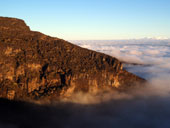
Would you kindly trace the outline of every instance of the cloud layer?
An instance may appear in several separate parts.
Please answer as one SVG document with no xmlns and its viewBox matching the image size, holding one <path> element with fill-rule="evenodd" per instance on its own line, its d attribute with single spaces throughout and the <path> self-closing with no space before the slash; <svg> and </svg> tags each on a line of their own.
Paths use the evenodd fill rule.
<svg viewBox="0 0 170 128">
<path fill-rule="evenodd" d="M 128 64 L 124 65 L 124 68 L 131 72 L 136 74 L 148 80 L 149 84 L 144 87 L 131 90 L 127 92 L 119 92 L 107 89 L 102 91 L 100 90 L 96 90 L 89 93 L 83 93 L 81 92 L 73 94 L 70 98 L 63 98 L 59 103 L 58 101 L 53 103 L 49 106 L 29 105 L 25 103 L 12 103 L 8 101 L 4 102 L 0 102 L 0 127 L 7 128 L 25 128 L 29 127 L 54 128 L 58 127 L 67 128 L 72 128 L 70 127 L 79 128 L 96 128 L 94 127 L 103 128 L 169 128 L 170 126 L 170 99 L 170 41 L 166 40 L 147 40 L 142 40 L 106 41 L 71 41 L 74 43 L 82 47 L 94 50 L 108 54 L 116 57 L 121 60 L 127 62 L 132 63 L 145 64 L 143 65 L 134 65 Z"/>
<path fill-rule="evenodd" d="M 149 79 L 158 76 L 166 75 L 170 74 L 170 40 L 162 40 L 146 39 L 142 39 L 140 40 L 123 40 L 103 41 L 72 41 L 72 43 L 76 44 L 82 47 L 94 50 L 100 52 L 102 52 L 115 57 L 122 61 L 124 61 L 129 63 L 146 64 L 144 65 L 136 66 L 128 65 L 124 65 L 127 70 L 147 79 Z"/>
</svg>

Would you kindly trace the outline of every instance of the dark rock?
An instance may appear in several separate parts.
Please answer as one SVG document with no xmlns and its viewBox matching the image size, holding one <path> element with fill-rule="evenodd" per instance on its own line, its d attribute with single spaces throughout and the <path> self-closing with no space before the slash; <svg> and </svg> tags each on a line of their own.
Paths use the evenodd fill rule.
<svg viewBox="0 0 170 128">
<path fill-rule="evenodd" d="M 69 89 L 73 89 L 70 91 L 87 91 L 91 88 L 101 88 L 108 87 L 122 89 L 132 86 L 135 86 L 136 84 L 145 82 L 145 80 L 128 72 L 123 70 L 122 63 L 117 59 L 113 57 L 100 53 L 83 48 L 79 47 L 61 39 L 51 37 L 43 34 L 39 32 L 30 31 L 29 27 L 22 20 L 11 18 L 0 17 L 0 84 L 0 97 L 8 98 L 13 99 L 15 96 L 15 99 L 20 99 L 24 100 L 28 98 L 38 98 L 47 96 L 59 95 L 63 95 Z M 9 89 L 13 91 L 8 92 Z"/>
</svg>

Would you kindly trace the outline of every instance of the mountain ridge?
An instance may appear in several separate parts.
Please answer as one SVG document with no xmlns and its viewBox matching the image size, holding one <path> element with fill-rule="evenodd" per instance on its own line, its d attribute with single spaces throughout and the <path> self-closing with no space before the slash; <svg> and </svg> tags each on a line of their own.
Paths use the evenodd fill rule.
<svg viewBox="0 0 170 128">
<path fill-rule="evenodd" d="M 92 88 L 103 88 L 108 87 L 112 88 L 123 89 L 134 86 L 138 84 L 146 82 L 145 80 L 123 69 L 122 64 L 119 60 L 106 54 L 100 53 L 77 46 L 70 43 L 61 39 L 48 36 L 36 31 L 31 31 L 24 21 L 19 19 L 14 18 L 10 18 L 0 17 L 0 82 L 0 97 L 11 99 L 21 100 L 34 99 L 54 99 L 59 96 L 64 95 L 71 92 L 76 92 L 80 91 L 87 92 Z"/>
</svg>

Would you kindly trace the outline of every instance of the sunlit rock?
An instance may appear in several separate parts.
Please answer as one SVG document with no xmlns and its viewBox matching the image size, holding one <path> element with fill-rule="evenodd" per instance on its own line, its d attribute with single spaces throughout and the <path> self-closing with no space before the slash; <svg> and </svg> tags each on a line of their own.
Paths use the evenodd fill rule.
<svg viewBox="0 0 170 128">
<path fill-rule="evenodd" d="M 12 18 L 8 18 L 0 17 L 0 84 L 0 96 L 5 98 L 12 99 L 19 99 L 23 100 L 32 99 L 50 98 L 52 99 L 62 95 L 70 95 L 74 92 L 81 92 L 79 91 L 87 92 L 91 90 L 100 89 L 107 87 L 115 89 L 125 89 L 137 85 L 137 84 L 145 82 L 145 80 L 128 72 L 124 70 L 121 62 L 117 59 L 113 57 L 100 53 L 79 47 L 61 39 L 51 37 L 43 34 L 39 32 L 30 31 L 29 27 L 25 23 L 23 20 Z"/>
</svg>

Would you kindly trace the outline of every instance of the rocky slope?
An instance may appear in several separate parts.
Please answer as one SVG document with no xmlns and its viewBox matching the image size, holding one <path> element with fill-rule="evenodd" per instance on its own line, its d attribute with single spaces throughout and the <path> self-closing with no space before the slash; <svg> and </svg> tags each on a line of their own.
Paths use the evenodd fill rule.
<svg viewBox="0 0 170 128">
<path fill-rule="evenodd" d="M 124 70 L 120 61 L 110 56 L 100 53 L 79 47 L 61 39 L 51 37 L 43 34 L 39 32 L 31 31 L 24 21 L 19 19 L 11 18 L 0 17 L 0 97 L 11 99 L 23 100 L 30 99 L 51 98 L 55 98 L 61 95 L 71 92 L 79 91 L 83 91 L 87 92 L 92 88 L 101 88 L 108 87 L 122 89 L 141 83 L 146 81 Z"/>
</svg>

